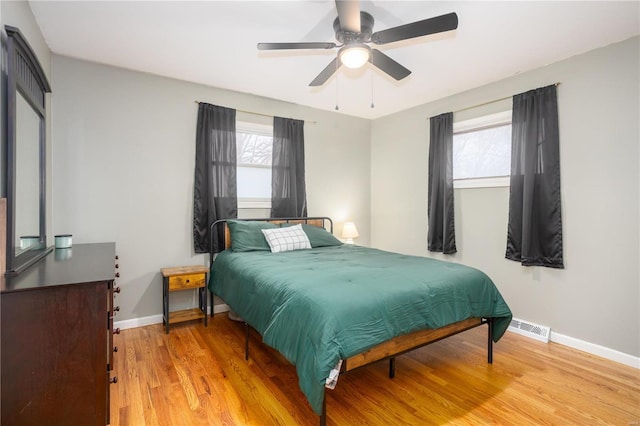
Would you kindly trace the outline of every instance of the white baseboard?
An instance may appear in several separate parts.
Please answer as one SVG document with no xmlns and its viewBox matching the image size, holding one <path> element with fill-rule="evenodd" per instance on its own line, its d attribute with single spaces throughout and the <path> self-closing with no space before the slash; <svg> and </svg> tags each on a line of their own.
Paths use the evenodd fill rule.
<svg viewBox="0 0 640 426">
<path fill-rule="evenodd" d="M 558 333 L 552 331 L 550 335 L 550 340 L 555 343 L 561 344 L 569 347 L 614 361 L 640 370 L 640 357 L 633 356 L 610 348 L 588 342 L 568 336 Z"/>
<path fill-rule="evenodd" d="M 640 357 L 633 356 L 619 351 L 551 331 L 550 336 L 550 341 L 556 343 L 563 345 L 629 366 L 640 370 Z M 126 329 L 161 323 L 164 320 L 162 314 L 114 322 L 114 326 L 123 330 Z M 229 307 L 225 304 L 216 304 L 213 308 L 215 314 L 229 311 Z"/>
<path fill-rule="evenodd" d="M 125 320 L 114 322 L 114 327 L 122 330 L 156 324 L 161 324 L 163 321 L 163 316 L 164 315 L 160 314 L 155 315 L 127 320 Z M 229 311 L 229 307 L 225 304 L 217 304 L 213 307 L 214 311 L 214 314 L 216 314 L 224 312 Z M 208 308 L 208 315 L 211 311 L 211 307 Z"/>
<path fill-rule="evenodd" d="M 216 304 L 218 305 L 214 305 L 214 314 L 216 314 L 229 311 L 231 309 L 225 304 Z"/>
<path fill-rule="evenodd" d="M 635 368 L 640 370 L 640 357 L 633 356 L 610 348 L 588 342 L 558 333 L 550 331 L 549 341 L 569 347 L 597 356 L 616 362 Z M 510 326 L 507 331 L 515 333 L 534 340 L 543 341 L 525 333 L 522 333 Z"/>
<path fill-rule="evenodd" d="M 127 320 L 125 320 L 114 322 L 114 327 L 119 328 L 122 330 L 127 329 L 140 327 L 150 325 L 161 323 L 163 322 L 163 314 L 159 314 L 155 315 Z"/>
</svg>

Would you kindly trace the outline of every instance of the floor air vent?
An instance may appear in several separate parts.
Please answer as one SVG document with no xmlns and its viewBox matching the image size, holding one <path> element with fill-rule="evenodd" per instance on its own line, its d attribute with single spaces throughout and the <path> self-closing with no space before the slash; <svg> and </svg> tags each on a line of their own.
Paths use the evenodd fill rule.
<svg viewBox="0 0 640 426">
<path fill-rule="evenodd" d="M 517 319 L 513 318 L 509 326 L 509 330 L 514 332 L 543 342 L 548 343 L 550 335 L 550 328 L 548 327 Z"/>
</svg>

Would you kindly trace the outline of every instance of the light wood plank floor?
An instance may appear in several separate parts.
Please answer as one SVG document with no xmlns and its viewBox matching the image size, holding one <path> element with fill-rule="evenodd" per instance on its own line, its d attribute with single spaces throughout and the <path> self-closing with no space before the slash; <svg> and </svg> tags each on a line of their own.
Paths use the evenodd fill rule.
<svg viewBox="0 0 640 426">
<path fill-rule="evenodd" d="M 640 425 L 640 370 L 619 364 L 556 344 L 545 344 L 508 332 L 494 347 L 494 364 L 486 364 L 486 327 L 480 327 L 398 357 L 396 363 L 396 378 L 388 379 L 388 362 L 380 362 L 341 376 L 335 390 L 327 392 L 327 425 L 538 425 Z M 250 361 L 244 361 L 244 325 L 228 319 L 226 314 L 218 314 L 204 327 L 200 320 L 173 326 L 169 335 L 158 325 L 125 330 L 114 340 L 120 351 L 115 356 L 114 373 L 119 379 L 111 388 L 111 425 L 318 425 L 318 418 L 310 408 L 298 386 L 295 368 L 276 352 L 262 343 L 259 335 L 252 330 L 250 338 Z"/>
</svg>

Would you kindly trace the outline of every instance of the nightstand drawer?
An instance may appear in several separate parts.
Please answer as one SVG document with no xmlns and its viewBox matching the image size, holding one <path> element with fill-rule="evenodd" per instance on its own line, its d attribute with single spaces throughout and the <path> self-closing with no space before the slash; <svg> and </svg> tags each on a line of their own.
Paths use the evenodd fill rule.
<svg viewBox="0 0 640 426">
<path fill-rule="evenodd" d="M 172 276 L 168 278 L 169 282 L 169 291 L 179 290 L 186 289 L 197 288 L 205 286 L 205 280 L 206 274 L 202 273 L 197 274 L 183 275 Z"/>
</svg>

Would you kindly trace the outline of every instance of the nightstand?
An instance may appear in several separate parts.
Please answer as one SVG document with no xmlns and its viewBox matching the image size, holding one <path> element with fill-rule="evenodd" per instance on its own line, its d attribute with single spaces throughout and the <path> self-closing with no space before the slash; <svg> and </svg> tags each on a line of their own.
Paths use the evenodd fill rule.
<svg viewBox="0 0 640 426">
<path fill-rule="evenodd" d="M 203 318 L 205 327 L 207 324 L 207 299 L 206 290 L 207 280 L 206 280 L 208 269 L 203 266 L 185 266 L 181 267 L 163 268 L 161 270 L 163 278 L 163 322 L 167 335 L 169 332 L 169 325 L 185 321 Z M 196 308 L 170 312 L 169 307 L 170 293 L 175 291 L 190 290 L 198 290 L 199 298 L 199 307 Z"/>
</svg>

